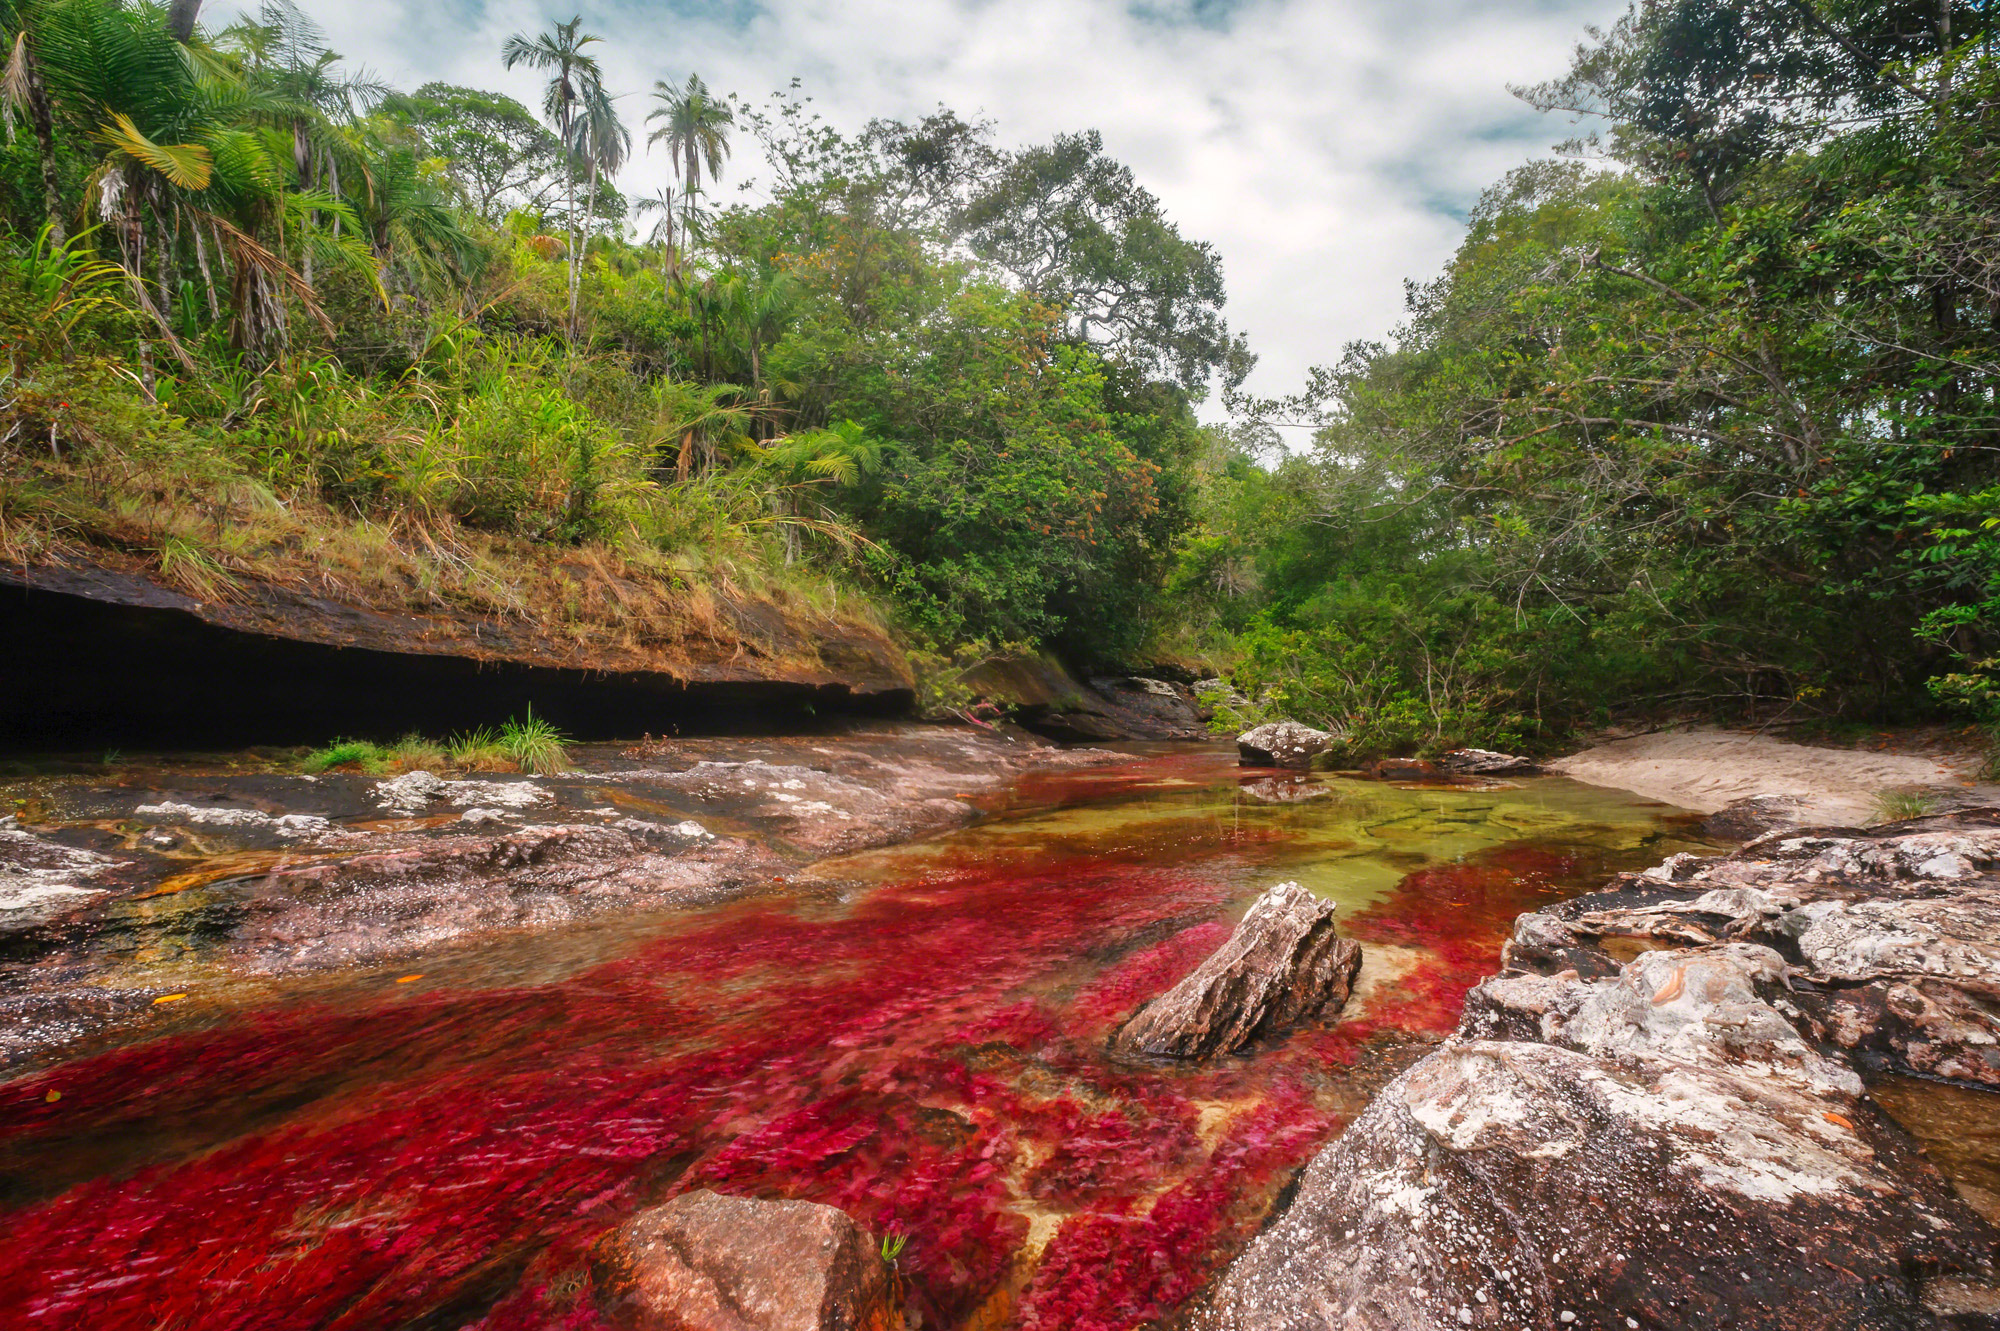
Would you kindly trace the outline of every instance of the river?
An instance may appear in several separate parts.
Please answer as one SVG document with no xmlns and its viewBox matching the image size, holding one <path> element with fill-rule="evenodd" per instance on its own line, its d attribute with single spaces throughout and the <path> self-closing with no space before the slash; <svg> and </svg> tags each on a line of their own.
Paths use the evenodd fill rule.
<svg viewBox="0 0 2000 1331">
<path fill-rule="evenodd" d="M 1523 778 L 1480 788 L 1404 788 L 1334 776 L 1245 773 L 1220 746 L 1136 750 L 1116 765 L 1012 778 L 971 827 L 825 860 L 720 904 L 627 912 L 444 945 L 382 965 L 225 986 L 167 1024 L 104 1038 L 0 1086 L 0 1325 L 45 1328 L 598 1328 L 591 1246 L 635 1209 L 690 1188 L 841 1206 L 874 1233 L 907 1236 L 898 1264 L 925 1327 L 1109 1329 L 1140 1325 L 1177 1307 L 1242 1247 L 1297 1170 L 1391 1077 L 1454 1026 L 1464 988 L 1491 970 L 1515 914 L 1701 844 L 1673 809 L 1558 778 Z M 1287 878 L 1339 902 L 1343 931 L 1364 944 L 1360 985 L 1339 1021 L 1203 1067 L 1129 1066 L 1106 1057 L 1108 1034 L 1219 944 L 1256 894 Z"/>
</svg>

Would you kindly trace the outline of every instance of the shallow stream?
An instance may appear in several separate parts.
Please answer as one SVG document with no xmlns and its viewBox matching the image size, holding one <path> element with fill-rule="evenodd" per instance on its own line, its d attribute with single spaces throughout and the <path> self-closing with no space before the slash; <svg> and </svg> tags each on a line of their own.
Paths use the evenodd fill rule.
<svg viewBox="0 0 2000 1331">
<path fill-rule="evenodd" d="M 1699 844 L 1670 808 L 1552 777 L 1455 790 L 1241 772 L 1223 750 L 1178 748 L 1108 767 L 1022 779 L 980 824 L 928 840 L 827 861 L 729 905 L 616 918 L 450 948 L 389 968 L 245 985 L 189 1004 L 165 1024 L 0 1086 L 0 1325 L 94 1328 L 597 1328 L 590 1247 L 633 1210 L 692 1187 L 835 1204 L 876 1232 L 907 1235 L 900 1266 L 927 1328 L 1127 1328 L 1179 1306 L 1244 1244 L 1298 1168 L 1391 1076 L 1454 1026 L 1464 988 L 1493 968 L 1515 914 Z M 1104 1053 L 1115 1026 L 1214 949 L 1258 892 L 1288 877 L 1340 903 L 1343 929 L 1365 947 L 1360 986 L 1338 1023 L 1202 1067 L 1120 1066 Z"/>
</svg>

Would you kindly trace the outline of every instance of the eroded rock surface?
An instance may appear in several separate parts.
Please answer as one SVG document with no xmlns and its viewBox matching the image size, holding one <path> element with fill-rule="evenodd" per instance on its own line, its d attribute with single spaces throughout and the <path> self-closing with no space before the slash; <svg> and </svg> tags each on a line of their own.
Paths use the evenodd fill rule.
<svg viewBox="0 0 2000 1331">
<path fill-rule="evenodd" d="M 1992 1236 L 1898 1130 L 1864 1102 L 1814 1089 L 1790 1077 L 1739 1073 L 1646 1053 L 1611 1059 L 1535 1042 L 1465 1041 L 1425 1058 L 1391 1085 L 1310 1167 L 1286 1216 L 1253 1243 L 1190 1321 L 1205 1331 L 1438 1331 L 1466 1327 L 1680 1328 L 1750 1326 L 1798 1331 L 1939 1325 L 1922 1304 L 1927 1278 L 1983 1286 Z"/>
<path fill-rule="evenodd" d="M 1731 856 L 1705 860 L 1683 855 L 1645 873 L 1616 879 L 1610 889 L 1519 920 L 1505 955 L 1510 967 L 1548 972 L 1601 969 L 1608 950 L 1743 941 L 1774 948 L 1795 970 L 1793 999 L 1805 1033 L 1851 1052 L 1864 1064 L 2000 1089 L 2000 820 L 1976 814 L 1927 829 L 1761 838 Z"/>
<path fill-rule="evenodd" d="M 1974 820 L 1885 834 L 1768 839 L 1728 858 L 1680 856 L 1597 894 L 1518 919 L 1505 971 L 1469 993 L 1458 1037 L 1404 1073 L 1309 1168 L 1291 1208 L 1234 1264 L 1187 1320 L 1204 1331 L 1332 1331 L 1336 1328 L 1589 1327 L 1945 1328 L 2000 1306 L 1994 1232 L 1865 1093 L 1854 1059 L 1871 1055 L 1988 1085 L 1980 1040 L 1991 1015 L 1993 829 Z M 1902 1028 L 1865 1006 L 1894 995 Z"/>
<path fill-rule="evenodd" d="M 1247 766 L 1307 768 L 1315 756 L 1333 749 L 1341 742 L 1335 735 L 1292 721 L 1278 721 L 1259 726 L 1240 735 L 1236 741 L 1241 762 Z"/>
<path fill-rule="evenodd" d="M 1116 755 L 1075 751 L 958 728 L 879 724 L 813 737 L 669 741 L 579 749 L 579 768 L 554 776 L 245 772 L 172 766 L 12 783 L 6 791 L 33 819 L 0 827 L 0 1069 L 149 1011 L 156 997 L 201 991 L 222 974 L 281 976 L 385 963 L 503 931 L 557 927 L 608 914 L 703 904 L 768 883 L 827 855 L 880 846 L 965 824 L 1023 770 L 1103 763 Z"/>
<path fill-rule="evenodd" d="M 1359 945 L 1336 934 L 1334 905 L 1292 881 L 1272 887 L 1254 903 L 1227 942 L 1171 990 L 1141 1007 L 1114 1038 L 1114 1048 L 1127 1055 L 1197 1059 L 1236 1051 L 1258 1039 L 1276 1035 L 1304 1021 L 1339 1011 L 1350 993 L 1362 960 Z"/>
<path fill-rule="evenodd" d="M 596 1267 L 603 1311 L 620 1327 L 646 1331 L 901 1331 L 904 1319 L 892 1303 L 889 1274 L 875 1245 L 852 1219 L 836 1208 L 807 1202 L 755 1200 L 701 1190 L 681 1195 L 632 1219 L 606 1243 Z"/>
</svg>

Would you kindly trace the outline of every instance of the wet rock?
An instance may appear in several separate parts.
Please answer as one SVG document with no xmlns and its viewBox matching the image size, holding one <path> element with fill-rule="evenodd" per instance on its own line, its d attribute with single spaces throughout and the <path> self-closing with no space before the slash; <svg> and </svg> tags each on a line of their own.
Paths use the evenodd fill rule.
<svg viewBox="0 0 2000 1331">
<path fill-rule="evenodd" d="M 724 1196 L 701 1189 L 635 1216 L 606 1243 L 595 1265 L 602 1308 L 615 1325 L 635 1331 L 898 1331 L 904 1320 L 892 1303 L 890 1277 L 876 1246 L 852 1219 L 836 1208 L 800 1201 L 772 1201 Z"/>
<path fill-rule="evenodd" d="M 1090 683 L 1098 698 L 1105 703 L 1108 714 L 1134 737 L 1151 738 L 1200 738 L 1206 734 L 1190 689 L 1163 680 L 1137 676 L 1091 678 Z"/>
<path fill-rule="evenodd" d="M 1291 721 L 1279 721 L 1261 725 L 1240 735 L 1236 741 L 1241 763 L 1246 766 L 1307 768 L 1316 755 L 1334 750 L 1340 743 L 1338 736 Z"/>
<path fill-rule="evenodd" d="M 271 815 L 258 810 L 223 807 L 201 807 L 171 801 L 152 804 L 141 804 L 134 809 L 134 818 L 175 826 L 197 826 L 268 830 L 281 837 L 306 838 L 322 835 L 332 830 L 332 824 L 325 818 L 303 814 Z"/>
<path fill-rule="evenodd" d="M 1540 772 L 1540 766 L 1531 759 L 1490 750 L 1471 748 L 1463 748 L 1444 753 L 1436 764 L 1445 771 L 1465 775 L 1530 775 Z"/>
<path fill-rule="evenodd" d="M 1464 1327 L 1684 1328 L 1735 1325 L 1794 1331 L 1937 1325 L 1922 1302 L 1926 1276 L 1985 1286 L 1992 1235 L 1900 1131 L 1866 1103 L 1794 1079 L 1629 1051 L 1615 1060 L 1553 1045 L 1479 1040 L 1450 1045 L 1405 1072 L 1308 1168 L 1291 1208 L 1234 1263 L 1189 1323 L 1203 1331 L 1449 1331 Z"/>
<path fill-rule="evenodd" d="M 1195 1059 L 1233 1052 L 1259 1038 L 1274 1036 L 1304 1021 L 1340 1011 L 1351 991 L 1361 960 L 1359 945 L 1335 933 L 1335 906 L 1292 881 L 1276 885 L 1256 901 L 1226 943 L 1170 991 L 1141 1007 L 1112 1040 L 1120 1054 Z"/>
<path fill-rule="evenodd" d="M 0 828 L 0 934 L 46 923 L 104 894 L 107 888 L 92 882 L 114 866 L 114 861 L 96 853 L 69 847 L 12 827 Z"/>
<path fill-rule="evenodd" d="M 1438 765 L 1422 759 L 1408 758 L 1371 759 L 1361 767 L 1363 774 L 1372 779 L 1396 782 L 1416 782 L 1435 781 L 1450 775 Z"/>
</svg>

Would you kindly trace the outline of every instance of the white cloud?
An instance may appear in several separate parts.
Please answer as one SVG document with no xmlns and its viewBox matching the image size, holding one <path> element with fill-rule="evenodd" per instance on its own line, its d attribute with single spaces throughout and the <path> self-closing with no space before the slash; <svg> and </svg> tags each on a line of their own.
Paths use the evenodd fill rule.
<svg viewBox="0 0 2000 1331">
<path fill-rule="evenodd" d="M 499 46 L 509 32 L 539 30 L 578 11 L 606 43 L 597 50 L 637 132 L 652 82 L 699 71 L 713 89 L 758 97 L 800 75 L 830 122 L 854 128 L 874 116 L 913 117 L 942 104 L 997 120 L 1003 142 L 1023 145 L 1069 129 L 1096 128 L 1189 235 L 1216 243 L 1224 258 L 1231 296 L 1228 313 L 1263 358 L 1252 387 L 1287 392 L 1311 363 L 1334 360 L 1347 340 L 1384 336 L 1400 317 L 1403 279 L 1433 277 L 1458 242 L 1460 213 L 1484 186 L 1570 132 L 1529 112 L 1505 88 L 1560 73 L 1585 23 L 1611 21 L 1622 0 L 1265 0 L 1128 3 L 1117 0 L 579 0 L 545 4 L 530 0 L 302 0 L 337 50 L 406 88 L 434 78 L 497 89 L 539 105 L 537 77 L 500 69 Z M 664 160 L 640 154 L 620 184 L 645 192 L 665 178 Z M 754 173 L 753 145 L 742 144 L 724 184 Z M 232 11 L 217 5 L 207 17 L 218 26 Z"/>
</svg>

